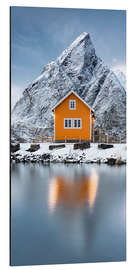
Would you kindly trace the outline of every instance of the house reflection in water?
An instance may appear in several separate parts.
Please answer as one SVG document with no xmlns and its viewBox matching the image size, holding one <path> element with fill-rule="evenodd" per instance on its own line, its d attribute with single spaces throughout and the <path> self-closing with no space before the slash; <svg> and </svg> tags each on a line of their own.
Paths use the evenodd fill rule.
<svg viewBox="0 0 135 270">
<path fill-rule="evenodd" d="M 84 204 L 88 203 L 89 206 L 91 210 L 93 209 L 95 201 L 98 188 L 99 178 L 98 174 L 94 168 L 92 168 L 89 176 L 84 175 L 78 178 L 75 178 L 69 179 L 63 176 L 57 176 L 56 178 L 52 179 L 51 178 L 49 193 L 49 208 L 52 213 L 57 205 L 61 205 L 66 208 L 70 208 L 75 209 L 82 207 Z"/>
</svg>

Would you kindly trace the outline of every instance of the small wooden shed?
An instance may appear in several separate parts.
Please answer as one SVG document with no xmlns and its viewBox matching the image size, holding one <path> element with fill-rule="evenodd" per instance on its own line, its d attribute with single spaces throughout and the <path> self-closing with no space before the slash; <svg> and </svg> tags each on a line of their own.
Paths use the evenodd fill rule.
<svg viewBox="0 0 135 270">
<path fill-rule="evenodd" d="M 52 110 L 54 114 L 54 139 L 56 142 L 71 141 L 91 141 L 93 133 L 95 116 L 94 112 L 91 108 L 76 92 L 72 91 L 69 92 L 69 93 L 56 104 Z"/>
</svg>

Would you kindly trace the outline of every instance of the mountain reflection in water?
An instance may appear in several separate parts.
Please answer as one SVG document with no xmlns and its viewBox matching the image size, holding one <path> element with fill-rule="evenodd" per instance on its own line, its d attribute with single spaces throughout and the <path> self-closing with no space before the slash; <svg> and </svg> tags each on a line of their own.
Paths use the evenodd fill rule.
<svg viewBox="0 0 135 270">
<path fill-rule="evenodd" d="M 51 213 L 55 210 L 56 206 L 60 204 L 66 207 L 72 208 L 77 209 L 75 208 L 82 207 L 87 202 L 91 210 L 93 209 L 97 193 L 99 180 L 99 177 L 95 169 L 96 168 L 92 168 L 90 172 L 90 175 L 83 175 L 80 177 L 75 176 L 71 178 L 70 176 L 70 178 L 60 175 L 52 179 L 51 180 L 49 190 L 49 206 Z"/>
</svg>

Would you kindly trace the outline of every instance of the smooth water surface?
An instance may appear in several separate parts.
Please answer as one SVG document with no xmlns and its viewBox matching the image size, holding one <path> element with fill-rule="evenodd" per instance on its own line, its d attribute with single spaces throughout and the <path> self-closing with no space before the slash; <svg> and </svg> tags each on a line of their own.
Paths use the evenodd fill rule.
<svg viewBox="0 0 135 270">
<path fill-rule="evenodd" d="M 11 265 L 55 264 L 58 263 L 93 262 L 100 261 L 122 261 L 126 259 L 126 237 L 125 214 L 126 166 L 116 167 L 110 167 L 106 165 L 95 165 L 91 164 L 77 165 L 69 165 L 59 164 L 55 165 L 29 164 L 12 164 L 11 171 Z"/>
</svg>

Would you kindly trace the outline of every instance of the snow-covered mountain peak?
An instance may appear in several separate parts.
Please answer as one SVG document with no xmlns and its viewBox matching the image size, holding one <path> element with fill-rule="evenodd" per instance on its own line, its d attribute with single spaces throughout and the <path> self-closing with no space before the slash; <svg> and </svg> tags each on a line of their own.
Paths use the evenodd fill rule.
<svg viewBox="0 0 135 270">
<path fill-rule="evenodd" d="M 75 66 L 76 64 L 78 65 L 81 61 L 82 65 L 86 59 L 85 60 L 86 56 L 88 59 L 86 60 L 93 60 L 89 58 L 93 55 L 95 55 L 95 50 L 91 40 L 89 34 L 84 32 L 66 49 L 63 52 L 57 59 L 58 62 L 64 66 L 67 66 L 69 61 L 72 60 L 72 64 L 74 62 Z"/>
<path fill-rule="evenodd" d="M 125 136 L 126 128 L 126 96 L 125 91 L 117 76 L 109 69 L 97 55 L 89 34 L 84 32 L 54 61 L 46 65 L 40 75 L 24 90 L 22 98 L 15 105 L 12 112 L 12 129 L 17 136 L 21 138 L 26 137 L 29 139 L 34 138 L 36 132 L 42 132 L 44 135 L 47 129 L 47 133 L 52 121 L 51 110 L 59 100 L 65 96 L 69 91 L 73 90 L 91 106 L 95 111 L 96 120 L 95 121 L 95 128 L 105 127 L 108 133 L 117 135 L 120 134 Z"/>
</svg>

